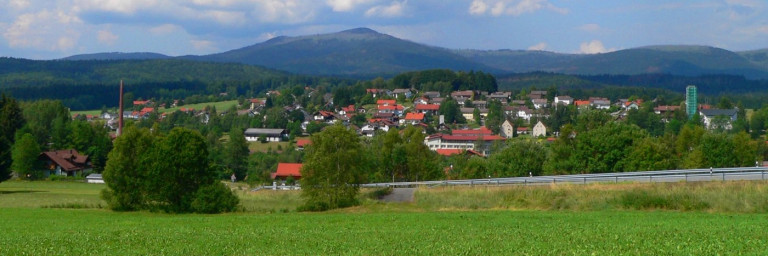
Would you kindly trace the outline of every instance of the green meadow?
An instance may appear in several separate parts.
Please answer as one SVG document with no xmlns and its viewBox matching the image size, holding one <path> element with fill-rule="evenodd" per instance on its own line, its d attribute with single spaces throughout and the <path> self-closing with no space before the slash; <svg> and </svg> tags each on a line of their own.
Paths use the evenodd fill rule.
<svg viewBox="0 0 768 256">
<path fill-rule="evenodd" d="M 302 199 L 298 191 L 248 191 L 244 184 L 230 185 L 241 198 L 242 208 L 240 212 L 216 215 L 186 214 L 177 215 L 146 212 L 113 212 L 103 208 L 105 204 L 98 198 L 103 185 L 72 182 L 30 182 L 8 181 L 0 184 L 0 255 L 327 255 L 587 255 L 665 255 L 672 254 L 699 255 L 736 254 L 765 255 L 768 251 L 768 214 L 763 213 L 768 196 L 766 182 L 721 182 L 654 184 L 611 184 L 515 187 L 460 187 L 420 188 L 411 203 L 385 203 L 362 197 L 362 206 L 320 213 L 295 212 Z"/>
</svg>

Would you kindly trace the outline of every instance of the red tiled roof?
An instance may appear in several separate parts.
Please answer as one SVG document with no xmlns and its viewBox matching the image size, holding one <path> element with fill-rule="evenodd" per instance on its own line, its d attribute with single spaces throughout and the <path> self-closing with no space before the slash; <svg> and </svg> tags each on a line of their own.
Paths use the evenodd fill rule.
<svg viewBox="0 0 768 256">
<path fill-rule="evenodd" d="M 378 108 L 378 110 L 402 110 L 404 109 L 402 105 L 379 105 Z"/>
<path fill-rule="evenodd" d="M 283 178 L 292 177 L 295 179 L 299 179 L 301 178 L 301 174 L 300 170 L 302 166 L 302 164 L 298 163 L 278 163 L 277 171 L 276 172 L 271 174 L 272 179 L 279 178 L 277 177 Z"/>
<path fill-rule="evenodd" d="M 590 103 L 590 101 L 586 100 L 578 100 L 574 101 L 574 103 L 576 106 L 589 105 Z"/>
<path fill-rule="evenodd" d="M 296 143 L 297 147 L 305 147 L 307 145 L 311 145 L 311 140 L 307 139 L 297 139 Z"/>
<path fill-rule="evenodd" d="M 458 154 L 459 154 L 463 151 L 460 149 L 437 149 L 436 152 L 441 155 L 448 156 Z"/>
<path fill-rule="evenodd" d="M 389 105 L 394 105 L 396 104 L 396 100 L 377 100 L 377 104 L 380 105 L 386 104 Z"/>
<path fill-rule="evenodd" d="M 41 153 L 41 156 L 44 156 L 49 159 L 57 165 L 61 166 L 62 170 L 67 171 L 73 171 L 85 169 L 88 158 L 88 155 L 81 155 L 77 150 L 71 149 L 66 150 L 62 150 L 45 152 Z"/>
<path fill-rule="evenodd" d="M 464 135 L 455 135 L 439 134 L 435 134 L 434 135 L 430 135 L 427 139 L 429 140 L 441 137 L 443 140 L 456 141 L 477 141 L 478 139 L 482 139 L 483 141 L 504 140 L 506 139 L 502 137 L 497 135 L 492 135 L 482 136 L 474 135 L 470 136 Z"/>
<path fill-rule="evenodd" d="M 423 113 L 407 113 L 405 119 L 406 120 L 416 120 L 420 121 L 424 119 L 425 114 Z"/>
<path fill-rule="evenodd" d="M 145 105 L 149 103 L 149 100 L 143 100 L 145 101 L 138 100 L 134 100 L 133 103 L 133 105 Z"/>
<path fill-rule="evenodd" d="M 346 112 L 355 112 L 356 109 L 354 105 L 350 105 L 347 107 L 342 107 L 342 110 Z"/>
<path fill-rule="evenodd" d="M 418 104 L 420 105 L 416 105 L 415 108 L 417 110 L 421 110 L 438 111 L 440 106 L 441 105 L 435 104 Z"/>
<path fill-rule="evenodd" d="M 484 126 L 480 127 L 481 128 L 470 130 L 452 130 L 452 135 L 468 136 L 485 135 L 492 135 L 492 131 L 488 129 Z"/>
</svg>

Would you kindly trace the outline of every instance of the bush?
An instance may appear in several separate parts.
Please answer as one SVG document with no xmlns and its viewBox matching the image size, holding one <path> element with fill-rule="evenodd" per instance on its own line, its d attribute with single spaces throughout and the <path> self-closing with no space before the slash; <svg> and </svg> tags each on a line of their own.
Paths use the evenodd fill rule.
<svg viewBox="0 0 768 256">
<path fill-rule="evenodd" d="M 213 213 L 230 212 L 236 210 L 239 203 L 239 200 L 225 184 L 218 182 L 213 184 L 201 187 L 196 193 L 194 199 L 191 204 L 191 206 L 194 212 L 203 213 Z"/>
</svg>

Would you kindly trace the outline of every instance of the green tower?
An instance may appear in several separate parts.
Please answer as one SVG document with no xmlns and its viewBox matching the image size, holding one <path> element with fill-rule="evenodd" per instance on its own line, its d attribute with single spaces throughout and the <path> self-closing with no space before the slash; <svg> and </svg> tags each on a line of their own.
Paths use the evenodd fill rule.
<svg viewBox="0 0 768 256">
<path fill-rule="evenodd" d="M 696 114 L 698 109 L 697 96 L 697 90 L 696 86 L 692 85 L 690 85 L 686 87 L 686 112 L 688 115 L 689 119 L 690 119 Z"/>
</svg>

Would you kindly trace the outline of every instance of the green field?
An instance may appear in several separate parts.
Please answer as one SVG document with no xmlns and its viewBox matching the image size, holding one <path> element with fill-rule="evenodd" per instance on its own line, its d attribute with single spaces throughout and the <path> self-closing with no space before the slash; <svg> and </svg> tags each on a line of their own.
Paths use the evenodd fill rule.
<svg viewBox="0 0 768 256">
<path fill-rule="evenodd" d="M 597 210 L 587 207 L 544 207 L 568 201 L 574 205 L 586 198 L 598 197 L 585 205 L 600 204 L 611 201 L 609 194 L 624 191 L 642 191 L 654 198 L 680 194 L 687 190 L 695 192 L 730 190 L 740 201 L 766 201 L 766 182 L 732 182 L 653 184 L 649 185 L 633 184 L 575 186 L 497 187 L 419 189 L 414 203 L 383 203 L 367 199 L 361 206 L 324 213 L 297 213 L 294 209 L 301 202 L 298 191 L 267 191 L 249 192 L 240 184 L 233 185 L 242 200 L 244 212 L 215 215 L 185 214 L 177 215 L 143 212 L 112 212 L 102 208 L 72 209 L 81 204 L 88 207 L 103 205 L 97 194 L 103 185 L 68 182 L 27 182 L 9 181 L 0 184 L 0 255 L 158 255 L 433 255 L 557 255 L 568 254 L 625 255 L 659 255 L 678 254 L 693 255 L 740 254 L 765 255 L 768 251 L 768 213 L 730 213 L 726 210 L 613 210 L 610 206 Z M 710 204 L 731 199 L 704 194 L 700 200 L 711 197 Z"/>
<path fill-rule="evenodd" d="M 216 108 L 218 112 L 221 112 L 229 109 L 229 108 L 238 104 L 237 100 L 229 100 L 231 101 L 209 102 L 201 103 L 184 105 L 179 107 L 167 108 L 161 108 L 158 110 L 160 113 L 173 112 L 182 108 L 190 109 L 191 108 L 197 110 L 201 110 L 208 106 L 212 106 Z M 101 115 L 101 110 L 85 110 L 83 111 L 72 111 L 71 114 L 73 115 L 77 114 L 86 115 L 90 114 L 91 115 Z"/>
</svg>

